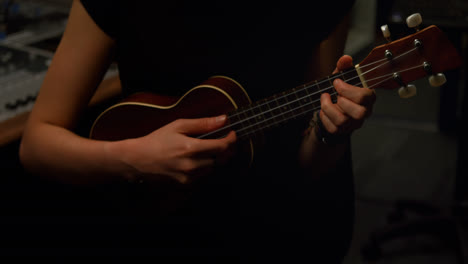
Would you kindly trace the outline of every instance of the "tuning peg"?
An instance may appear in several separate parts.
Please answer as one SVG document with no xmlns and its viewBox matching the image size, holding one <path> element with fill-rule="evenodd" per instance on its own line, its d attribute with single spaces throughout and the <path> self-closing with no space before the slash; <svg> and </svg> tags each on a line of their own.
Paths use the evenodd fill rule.
<svg viewBox="0 0 468 264">
<path fill-rule="evenodd" d="M 381 26 L 381 30 L 384 37 L 388 42 L 391 42 L 391 34 L 387 24 Z"/>
<path fill-rule="evenodd" d="M 439 87 L 443 85 L 446 81 L 446 78 L 444 74 L 442 73 L 438 73 L 434 75 L 431 75 L 429 78 L 429 82 L 432 87 Z"/>
<path fill-rule="evenodd" d="M 443 73 L 439 73 L 435 74 L 433 73 L 431 64 L 428 62 L 424 62 L 423 64 L 423 68 L 429 76 L 429 82 L 432 87 L 439 87 L 443 85 L 446 81 L 446 78 L 444 74 Z"/>
<path fill-rule="evenodd" d="M 421 13 L 416 13 L 407 17 L 406 21 L 407 25 L 410 28 L 414 28 L 417 32 L 419 29 L 419 27 L 422 22 L 422 18 L 420 14 Z"/>
<path fill-rule="evenodd" d="M 416 86 L 411 84 L 405 84 L 402 79 L 400 74 L 398 73 L 394 73 L 393 75 L 393 79 L 401 86 L 398 91 L 399 96 L 402 98 L 409 98 L 416 95 Z"/>
<path fill-rule="evenodd" d="M 409 84 L 410 85 L 402 86 L 398 91 L 398 93 L 400 97 L 406 99 L 415 96 L 417 90 L 415 85 Z"/>
</svg>

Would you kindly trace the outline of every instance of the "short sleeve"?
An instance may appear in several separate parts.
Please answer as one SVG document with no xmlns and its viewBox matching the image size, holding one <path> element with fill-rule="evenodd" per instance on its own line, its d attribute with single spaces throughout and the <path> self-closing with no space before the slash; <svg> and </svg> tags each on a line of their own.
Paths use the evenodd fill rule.
<svg viewBox="0 0 468 264">
<path fill-rule="evenodd" d="M 115 40 L 118 36 L 119 28 L 120 2 L 121 1 L 115 0 L 80 0 L 82 4 L 90 16 L 98 26 L 102 30 L 108 35 Z"/>
</svg>

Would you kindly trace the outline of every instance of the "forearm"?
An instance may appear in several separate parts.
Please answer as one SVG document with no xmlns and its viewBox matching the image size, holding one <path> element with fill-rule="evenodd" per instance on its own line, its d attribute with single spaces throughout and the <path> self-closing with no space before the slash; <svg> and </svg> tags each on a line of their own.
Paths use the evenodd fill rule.
<svg viewBox="0 0 468 264">
<path fill-rule="evenodd" d="M 314 175 L 320 175 L 326 172 L 335 166 L 338 160 L 342 157 L 349 146 L 349 140 L 343 143 L 337 144 L 325 144 L 319 139 L 312 128 L 303 138 L 299 151 L 299 162 L 301 167 L 306 173 L 310 172 Z M 342 56 L 350 20 L 349 14 L 339 23 L 333 32 L 323 41 L 313 51 L 310 67 L 308 70 L 307 80 L 312 80 L 329 75 L 332 71 L 335 73 L 339 70 L 344 70 L 336 68 L 338 59 Z M 352 60 L 350 66 L 352 66 Z"/>
<path fill-rule="evenodd" d="M 42 121 L 35 121 L 34 114 L 27 126 L 22 140 L 20 154 L 23 163 L 27 169 L 62 182 L 78 184 L 88 184 L 103 183 L 111 181 L 142 181 L 157 184 L 189 183 L 192 179 L 205 174 L 212 170 L 216 158 L 228 157 L 236 141 L 235 133 L 231 132 L 224 138 L 207 140 L 194 138 L 187 135 L 202 134 L 224 127 L 226 120 L 225 116 L 195 119 L 179 119 L 164 126 L 143 137 L 133 138 L 117 141 L 98 141 L 81 137 L 61 126 Z"/>
<path fill-rule="evenodd" d="M 129 166 L 122 162 L 116 149 L 116 142 L 96 141 L 81 137 L 64 128 L 45 123 L 38 124 L 28 124 L 34 126 L 34 129 L 27 129 L 22 141 L 20 151 L 20 158 L 25 168 L 32 173 L 63 182 L 83 185 L 125 180 L 129 177 L 131 170 Z"/>
</svg>

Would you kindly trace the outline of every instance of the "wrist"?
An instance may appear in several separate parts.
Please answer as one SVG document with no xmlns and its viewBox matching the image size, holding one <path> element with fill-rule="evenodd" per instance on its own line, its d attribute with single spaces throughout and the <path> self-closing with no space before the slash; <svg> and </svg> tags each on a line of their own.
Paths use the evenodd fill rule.
<svg viewBox="0 0 468 264">
<path fill-rule="evenodd" d="M 319 113 L 319 111 L 317 111 L 314 115 L 310 122 L 310 126 L 314 133 L 317 140 L 318 141 L 322 144 L 332 146 L 343 144 L 347 142 L 349 138 L 349 134 L 333 134 L 329 132 L 328 131 L 324 126 L 321 120 Z"/>
<path fill-rule="evenodd" d="M 141 173 L 132 165 L 131 160 L 128 153 L 131 153 L 131 140 L 125 140 L 121 141 L 117 141 L 107 142 L 105 146 L 105 151 L 110 160 L 112 160 L 111 165 L 111 170 L 113 170 L 114 174 L 119 175 L 123 181 L 130 182 L 137 182 L 141 181 Z"/>
</svg>

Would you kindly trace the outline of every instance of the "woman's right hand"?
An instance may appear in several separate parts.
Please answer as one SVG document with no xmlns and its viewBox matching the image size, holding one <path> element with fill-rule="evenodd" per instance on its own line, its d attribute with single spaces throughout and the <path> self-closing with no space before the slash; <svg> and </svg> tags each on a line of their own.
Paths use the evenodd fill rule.
<svg viewBox="0 0 468 264">
<path fill-rule="evenodd" d="M 166 125 L 146 136 L 139 138 L 126 140 L 121 142 L 123 148 L 119 148 L 122 161 L 131 168 L 129 175 L 130 179 L 134 179 L 144 177 L 145 181 L 173 179 L 183 184 L 191 183 L 195 178 L 208 174 L 215 166 L 228 160 L 232 155 L 236 138 L 235 132 L 231 131 L 227 136 L 219 139 L 200 139 L 189 136 L 194 135 L 199 135 L 213 131 L 225 125 L 227 119 L 225 115 L 215 117 L 195 119 L 179 119 Z"/>
</svg>

